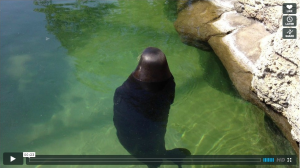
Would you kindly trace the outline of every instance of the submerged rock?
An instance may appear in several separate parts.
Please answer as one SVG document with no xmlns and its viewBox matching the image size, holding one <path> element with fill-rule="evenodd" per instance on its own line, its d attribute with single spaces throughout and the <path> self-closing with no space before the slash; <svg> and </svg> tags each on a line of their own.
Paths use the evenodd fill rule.
<svg viewBox="0 0 300 168">
<path fill-rule="evenodd" d="M 300 34 L 297 35 L 298 39 L 282 39 L 282 8 L 283 0 L 267 0 L 263 1 L 253 0 L 229 0 L 225 1 L 215 0 L 207 1 L 185 0 L 178 1 L 178 17 L 174 25 L 183 42 L 202 49 L 209 49 L 209 45 L 219 57 L 228 72 L 230 78 L 240 94 L 243 98 L 261 107 L 266 113 L 278 126 L 286 137 L 291 143 L 297 154 L 300 140 L 300 70 L 299 66 L 300 62 Z M 300 15 L 299 9 L 300 5 L 296 0 L 292 0 L 288 3 L 297 3 L 298 9 L 298 19 Z M 297 29 L 300 30 L 299 23 Z"/>
</svg>

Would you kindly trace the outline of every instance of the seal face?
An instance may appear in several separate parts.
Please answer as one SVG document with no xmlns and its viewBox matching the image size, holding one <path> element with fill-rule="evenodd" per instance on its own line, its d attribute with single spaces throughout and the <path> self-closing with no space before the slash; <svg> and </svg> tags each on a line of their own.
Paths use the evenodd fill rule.
<svg viewBox="0 0 300 168">
<path fill-rule="evenodd" d="M 135 70 L 121 86 L 116 89 L 114 96 L 114 116 L 113 118 L 114 124 L 117 130 L 117 137 L 124 148 L 132 155 L 136 157 L 148 157 L 159 156 L 164 157 L 165 155 L 176 156 L 180 155 L 184 156 L 191 153 L 186 149 L 174 150 L 167 151 L 165 147 L 165 142 L 164 137 L 165 137 L 170 107 L 173 102 L 175 95 L 175 84 L 174 79 L 169 69 L 166 58 L 163 52 L 157 48 L 149 47 L 144 50 L 138 65 Z M 151 167 L 159 167 L 161 163 L 144 163 Z"/>
</svg>

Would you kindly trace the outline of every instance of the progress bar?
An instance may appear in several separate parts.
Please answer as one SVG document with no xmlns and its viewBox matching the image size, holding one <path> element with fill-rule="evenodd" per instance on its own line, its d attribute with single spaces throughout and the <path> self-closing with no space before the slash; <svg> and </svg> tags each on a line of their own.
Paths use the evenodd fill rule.
<svg viewBox="0 0 300 168">
<path fill-rule="evenodd" d="M 150 157 L 136 157 L 125 155 L 37 155 L 33 158 L 26 158 L 26 164 L 29 165 L 136 165 L 153 164 L 172 165 L 176 164 L 187 165 L 296 165 L 297 159 L 296 155 L 194 155 L 183 158 L 175 157 L 166 157 L 164 156 L 160 157 L 156 156 Z"/>
</svg>

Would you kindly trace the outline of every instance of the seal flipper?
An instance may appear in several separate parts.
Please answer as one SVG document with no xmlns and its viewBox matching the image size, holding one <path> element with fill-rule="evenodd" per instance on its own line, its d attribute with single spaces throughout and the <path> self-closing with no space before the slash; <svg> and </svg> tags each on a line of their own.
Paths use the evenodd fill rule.
<svg viewBox="0 0 300 168">
<path fill-rule="evenodd" d="M 188 149 L 182 148 L 175 148 L 171 150 L 167 150 L 166 153 L 166 157 L 169 158 L 184 158 L 191 155 L 191 153 Z M 181 168 L 181 162 L 179 162 L 178 161 L 181 161 L 180 159 L 167 159 L 171 161 L 179 167 L 177 168 Z M 177 161 L 178 162 L 176 162 L 173 161 Z"/>
</svg>

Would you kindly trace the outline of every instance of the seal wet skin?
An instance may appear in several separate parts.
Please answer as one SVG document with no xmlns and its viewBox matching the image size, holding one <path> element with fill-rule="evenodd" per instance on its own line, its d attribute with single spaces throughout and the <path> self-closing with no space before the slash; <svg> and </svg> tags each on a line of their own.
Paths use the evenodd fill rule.
<svg viewBox="0 0 300 168">
<path fill-rule="evenodd" d="M 166 150 L 164 137 L 166 133 L 166 129 L 167 125 L 170 106 L 173 102 L 175 94 L 175 84 L 173 76 L 170 71 L 168 65 L 165 55 L 159 48 L 149 47 L 144 50 L 142 54 L 138 65 L 134 71 L 122 85 L 116 89 L 114 97 L 114 115 L 113 119 L 117 132 L 118 139 L 124 148 L 132 155 L 136 157 L 141 157 L 145 158 L 150 157 L 178 157 L 183 158 L 190 155 L 190 151 L 183 148 L 178 148 L 170 150 Z M 144 163 L 149 167 L 159 167 L 162 162 L 162 158 L 160 163 Z M 181 167 L 180 163 L 176 162 L 179 168 Z"/>
</svg>

